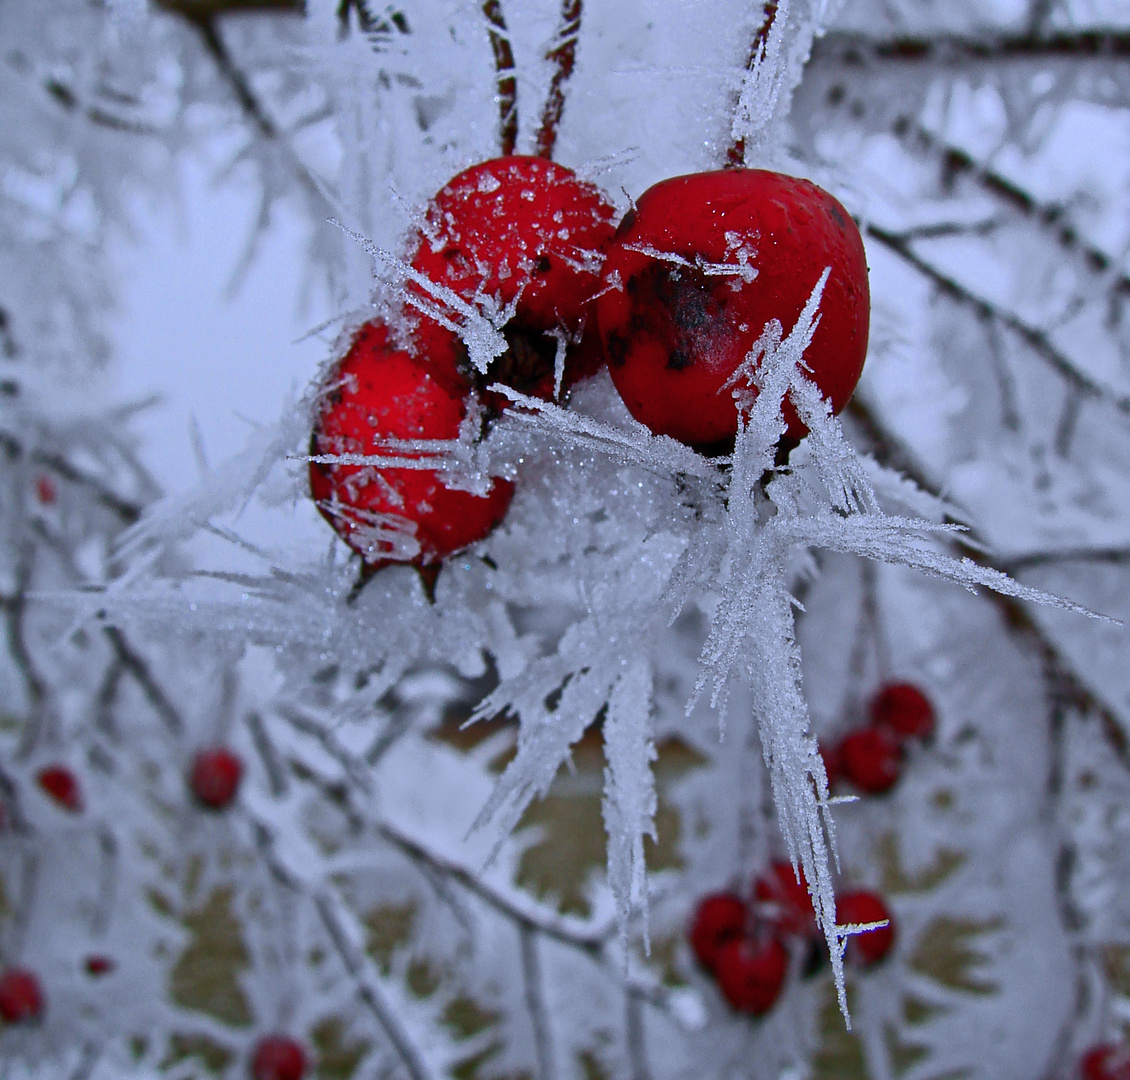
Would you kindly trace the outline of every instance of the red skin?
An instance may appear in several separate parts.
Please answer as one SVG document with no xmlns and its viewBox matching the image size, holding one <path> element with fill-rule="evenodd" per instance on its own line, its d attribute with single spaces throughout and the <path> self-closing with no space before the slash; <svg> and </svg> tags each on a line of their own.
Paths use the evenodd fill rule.
<svg viewBox="0 0 1130 1080">
<path fill-rule="evenodd" d="M 785 861 L 776 861 L 754 882 L 754 897 L 758 902 L 775 905 L 776 913 L 771 918 L 776 928 L 780 933 L 807 938 L 814 937 L 817 932 L 814 909 L 802 871 L 799 883 L 791 864 Z"/>
<path fill-rule="evenodd" d="M 50 476 L 44 475 L 40 475 L 36 480 L 36 495 L 39 502 L 43 505 L 48 506 L 55 503 L 57 496 L 56 488 Z"/>
<path fill-rule="evenodd" d="M 830 793 L 839 781 L 842 771 L 840 756 L 840 748 L 838 744 L 819 741 L 818 749 L 824 764 L 828 788 Z"/>
<path fill-rule="evenodd" d="M 866 889 L 845 893 L 837 897 L 837 923 L 842 924 L 863 924 L 888 920 L 888 926 L 853 935 L 849 938 L 846 953 L 848 959 L 863 967 L 871 966 L 885 958 L 893 946 L 895 939 L 895 922 L 889 909 L 880 896 Z"/>
<path fill-rule="evenodd" d="M 572 336 L 580 331 L 589 301 L 598 289 L 602 259 L 615 230 L 613 207 L 596 187 L 578 179 L 571 170 L 540 157 L 512 156 L 484 161 L 458 174 L 444 186 L 428 207 L 424 229 L 412 258 L 412 267 L 470 302 L 477 294 L 495 297 L 503 308 L 520 294 L 514 316 L 504 331 L 512 348 L 495 362 L 482 384 L 501 381 L 519 391 L 546 399 L 553 397 L 556 341 L 546 333 L 560 328 Z M 567 356 L 564 386 L 589 373 L 600 353 L 577 348 Z M 424 317 L 417 338 L 428 353 L 438 324 Z"/>
<path fill-rule="evenodd" d="M 371 570 L 402 560 L 419 567 L 432 565 L 488 535 L 505 514 L 515 489 L 510 481 L 496 480 L 486 497 L 446 488 L 439 471 L 311 462 L 309 474 L 311 491 L 321 513 L 349 546 L 359 554 Z M 426 362 L 395 346 L 384 323 L 370 322 L 360 329 L 347 355 L 337 364 L 322 397 L 311 440 L 311 454 L 379 454 L 379 442 L 389 439 L 455 439 L 458 435 L 470 388 L 457 369 L 451 335 L 447 335 L 447 356 L 432 355 Z M 394 559 L 392 542 L 372 536 L 373 514 L 393 516 L 414 529 L 420 551 L 411 559 Z"/>
<path fill-rule="evenodd" d="M 690 932 L 690 942 L 696 957 L 701 965 L 708 970 L 714 970 L 719 952 L 725 944 L 743 935 L 747 918 L 747 907 L 740 897 L 730 894 L 712 894 L 704 898 L 697 906 Z"/>
<path fill-rule="evenodd" d="M 1080 1061 L 1080 1073 L 1083 1080 L 1130 1080 L 1130 1047 L 1126 1044 L 1102 1044 L 1089 1049 Z"/>
<path fill-rule="evenodd" d="M 840 744 L 838 752 L 839 765 L 842 775 L 863 792 L 870 794 L 881 794 L 890 790 L 898 780 L 901 772 L 902 752 L 898 741 L 886 728 L 868 727 L 852 733 L 845 737 Z"/>
<path fill-rule="evenodd" d="M 84 962 L 84 968 L 88 974 L 95 977 L 99 977 L 107 974 L 113 971 L 116 966 L 116 962 L 112 958 L 100 955 L 89 955 Z"/>
<path fill-rule="evenodd" d="M 41 769 L 36 776 L 36 781 L 41 789 L 62 808 L 71 813 L 80 813 L 83 809 L 83 801 L 80 787 L 74 773 L 65 765 L 53 765 Z"/>
<path fill-rule="evenodd" d="M 190 777 L 190 787 L 197 800 L 207 809 L 220 810 L 227 808 L 234 801 L 243 773 L 243 763 L 233 752 L 221 745 L 202 749 L 194 756 Z"/>
<path fill-rule="evenodd" d="M 17 1023 L 37 1020 L 42 1014 L 44 1007 L 44 1000 L 39 981 L 36 975 L 27 969 L 12 967 L 0 973 L 0 1017 L 7 1023 Z"/>
<path fill-rule="evenodd" d="M 286 1036 L 277 1034 L 263 1037 L 256 1043 L 251 1062 L 251 1080 L 302 1080 L 306 1070 L 306 1056 L 303 1047 L 296 1041 Z"/>
<path fill-rule="evenodd" d="M 778 937 L 770 936 L 760 940 L 741 938 L 727 942 L 718 953 L 715 970 L 722 994 L 735 1011 L 760 1015 L 770 1010 L 776 1002 L 782 990 L 788 967 L 788 953 Z"/>
<path fill-rule="evenodd" d="M 669 178 L 647 190 L 621 224 L 604 265 L 602 291 L 596 303 L 599 327 L 611 375 L 628 410 L 654 433 L 669 435 L 689 445 L 710 445 L 735 437 L 738 415 L 731 390 L 722 388 L 774 318 L 789 334 L 825 268 L 832 268 L 821 298 L 819 326 L 804 356 L 812 378 L 837 413 L 845 407 L 860 377 L 867 349 L 870 304 L 866 260 L 860 233 L 848 213 L 831 195 L 808 181 L 764 170 L 734 169 Z M 696 264 L 733 264 L 737 260 L 725 234 L 737 235 L 742 246 L 757 248 L 750 264 L 759 272 L 752 282 L 731 274 L 707 276 Z M 800 438 L 807 432 L 786 399 L 785 416 L 790 438 Z M 677 256 L 696 265 L 687 268 L 631 248 L 635 246 Z"/>
<path fill-rule="evenodd" d="M 932 735 L 935 725 L 934 711 L 930 701 L 917 686 L 907 683 L 891 683 L 882 687 L 870 704 L 870 719 L 875 726 L 886 728 L 901 740 L 915 739 L 926 740 Z"/>
</svg>

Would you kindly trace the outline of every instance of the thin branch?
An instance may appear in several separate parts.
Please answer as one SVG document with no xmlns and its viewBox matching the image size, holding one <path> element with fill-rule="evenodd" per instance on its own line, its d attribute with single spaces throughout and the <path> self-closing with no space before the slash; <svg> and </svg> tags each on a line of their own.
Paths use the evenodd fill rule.
<svg viewBox="0 0 1130 1080">
<path fill-rule="evenodd" d="M 127 134 L 154 135 L 160 133 L 158 128 L 116 115 L 97 105 L 83 104 L 71 88 L 56 78 L 49 78 L 43 84 L 44 91 L 67 113 L 79 113 L 95 125 Z"/>
<path fill-rule="evenodd" d="M 173 734 L 180 734 L 185 727 L 179 712 L 173 705 L 153 676 L 147 663 L 130 645 L 123 634 L 117 627 L 106 626 L 104 632 L 125 672 L 131 676 L 139 687 L 150 704 Z"/>
<path fill-rule="evenodd" d="M 545 1005 L 537 943 L 534 931 L 529 925 L 521 924 L 519 928 L 521 956 L 526 1006 L 530 1016 L 538 1064 L 538 1080 L 552 1080 L 555 1074 L 549 1013 Z"/>
<path fill-rule="evenodd" d="M 0 610 L 4 611 L 8 651 L 21 674 L 33 714 L 42 708 L 47 696 L 47 682 L 37 668 L 26 641 L 24 621 L 26 610 L 26 593 L 31 578 L 35 552 L 34 546 L 29 543 L 24 543 L 16 568 L 14 587 L 10 594 L 0 594 Z"/>
<path fill-rule="evenodd" d="M 1028 59 L 1119 60 L 1130 56 L 1130 31 L 1118 29 L 1067 31 L 1048 35 L 1036 34 L 965 37 L 954 35 L 918 37 L 871 38 L 860 34 L 834 33 L 816 41 L 813 52 L 813 63 L 826 63 L 830 60 L 853 66 L 861 66 L 875 60 L 903 63 L 943 62 L 958 66 L 974 61 L 996 62 L 1005 59 Z"/>
<path fill-rule="evenodd" d="M 762 19 L 751 41 L 746 66 L 746 70 L 752 70 L 762 54 L 777 14 L 778 0 L 765 0 L 762 11 Z M 745 165 L 745 138 L 738 138 L 731 143 L 727 150 L 725 165 L 732 168 L 739 168 Z M 735 95 L 730 111 L 731 115 L 737 109 L 738 100 Z"/>
<path fill-rule="evenodd" d="M 1130 548 L 1122 547 L 1109 547 L 1091 548 L 1081 547 L 1056 550 L 1043 550 L 1029 552 L 1001 560 L 997 564 L 1004 572 L 1012 574 L 1035 567 L 1073 562 L 1104 563 L 1120 565 L 1130 564 Z"/>
<path fill-rule="evenodd" d="M 1130 414 L 1130 397 L 1105 386 L 1077 368 L 1073 362 L 1053 345 L 1045 332 L 1030 325 L 1013 313 L 999 308 L 991 302 L 979 296 L 920 256 L 896 233 L 873 224 L 867 224 L 866 232 L 901 258 L 954 299 L 975 310 L 981 317 L 995 320 L 1015 333 L 1039 356 L 1061 375 L 1068 383 L 1082 394 L 1110 403 L 1123 413 Z"/>
<path fill-rule="evenodd" d="M 627 1049 L 631 1073 L 631 1080 L 650 1080 L 651 1075 L 646 1052 L 646 1038 L 643 1009 L 644 999 L 636 987 L 629 987 L 626 992 L 625 1009 L 625 1021 Z"/>
<path fill-rule="evenodd" d="M 546 59 L 554 68 L 542 113 L 542 119 L 537 138 L 537 156 L 552 159 L 565 101 L 565 85 L 574 70 L 576 49 L 582 18 L 582 0 L 562 0 L 558 30 L 552 46 L 546 53 Z"/>
<path fill-rule="evenodd" d="M 505 157 L 514 153 L 518 134 L 517 85 L 514 59 L 506 23 L 502 11 L 500 0 L 483 0 L 482 11 L 489 24 L 489 36 L 496 68 L 496 94 L 499 110 L 499 136 L 500 154 Z"/>
</svg>

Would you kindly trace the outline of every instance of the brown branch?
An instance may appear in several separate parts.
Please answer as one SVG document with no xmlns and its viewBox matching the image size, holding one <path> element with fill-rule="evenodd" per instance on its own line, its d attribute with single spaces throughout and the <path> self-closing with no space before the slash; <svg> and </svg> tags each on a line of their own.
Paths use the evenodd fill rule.
<svg viewBox="0 0 1130 1080">
<path fill-rule="evenodd" d="M 231 14 L 281 14 L 302 15 L 305 11 L 304 0 L 154 0 L 157 7 L 177 15 L 193 20 L 210 20 L 222 15 Z"/>
<path fill-rule="evenodd" d="M 763 18 L 751 41 L 746 67 L 747 71 L 751 71 L 763 53 L 777 13 L 778 0 L 765 0 L 763 7 Z M 744 166 L 745 156 L 745 138 L 738 138 L 731 143 L 727 150 L 725 166 L 729 168 L 739 168 Z M 738 106 L 736 97 L 730 109 L 731 116 Z"/>
<path fill-rule="evenodd" d="M 582 17 L 582 0 L 562 0 L 559 25 L 553 46 L 546 54 L 546 60 L 555 65 L 543 110 L 541 126 L 537 138 L 537 155 L 548 159 L 552 158 L 565 101 L 564 86 L 574 70 L 576 49 Z"/>
<path fill-rule="evenodd" d="M 490 26 L 489 35 L 496 68 L 496 93 L 499 109 L 499 136 L 500 154 L 505 157 L 514 153 L 518 134 L 517 85 L 514 59 L 506 23 L 502 12 L 500 0 L 483 0 L 482 11 Z"/>
</svg>

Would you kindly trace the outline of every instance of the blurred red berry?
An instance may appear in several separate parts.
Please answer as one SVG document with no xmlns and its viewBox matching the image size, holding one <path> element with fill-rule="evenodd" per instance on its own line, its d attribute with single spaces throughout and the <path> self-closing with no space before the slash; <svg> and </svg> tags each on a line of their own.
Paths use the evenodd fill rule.
<svg viewBox="0 0 1130 1080">
<path fill-rule="evenodd" d="M 782 933 L 805 937 L 815 936 L 817 930 L 814 909 L 802 871 L 799 882 L 791 864 L 786 861 L 775 861 L 754 883 L 754 896 L 757 901 L 774 907 L 774 913 L 765 917 L 771 918 L 775 927 Z"/>
<path fill-rule="evenodd" d="M 721 991 L 731 1007 L 738 1011 L 756 1015 L 763 1014 L 773 1007 L 781 993 L 788 967 L 788 953 L 778 937 L 774 935 L 758 940 L 742 938 L 732 940 L 723 945 L 718 954 L 715 969 Z"/>
<path fill-rule="evenodd" d="M 80 813 L 84 807 L 80 787 L 74 774 L 66 765 L 54 765 L 43 768 L 37 773 L 36 780 L 41 789 L 62 808 L 72 813 Z"/>
<path fill-rule="evenodd" d="M 4 970 L 0 975 L 0 1016 L 6 1023 L 16 1023 L 37 1020 L 44 1010 L 44 1000 L 39 981 L 35 974 L 26 969 L 15 967 Z"/>
<path fill-rule="evenodd" d="M 890 732 L 883 728 L 870 727 L 851 733 L 843 739 L 838 749 L 839 764 L 842 775 L 862 791 L 871 794 L 881 794 L 891 789 L 899 778 L 901 770 L 902 756 L 900 744 Z"/>
<path fill-rule="evenodd" d="M 731 894 L 712 894 L 704 898 L 697 906 L 690 933 L 691 946 L 700 964 L 709 970 L 713 970 L 720 950 L 724 944 L 741 936 L 745 928 L 747 917 L 747 906 L 738 896 Z"/>
<path fill-rule="evenodd" d="M 84 966 L 87 973 L 95 977 L 99 977 L 107 974 L 113 971 L 116 966 L 115 962 L 112 958 L 101 955 L 90 955 L 85 959 Z"/>
<path fill-rule="evenodd" d="M 243 773 L 243 765 L 239 757 L 225 747 L 217 746 L 201 749 L 194 757 L 190 775 L 190 786 L 193 794 L 202 805 L 210 809 L 220 810 L 229 806 L 234 799 Z"/>
<path fill-rule="evenodd" d="M 1080 1071 L 1082 1080 L 1130 1080 L 1130 1045 L 1124 1044 L 1103 1044 L 1090 1048 L 1084 1055 L 1080 1062 Z"/>
<path fill-rule="evenodd" d="M 818 747 L 824 766 L 830 794 L 838 782 L 842 772 L 840 757 L 840 749 L 839 744 L 820 741 Z"/>
<path fill-rule="evenodd" d="M 306 1056 L 303 1047 L 296 1041 L 286 1036 L 277 1034 L 263 1037 L 257 1043 L 254 1049 L 251 1064 L 251 1080 L 302 1080 L 306 1070 Z"/>
<path fill-rule="evenodd" d="M 932 735 L 935 724 L 934 710 L 929 700 L 918 687 L 908 683 L 892 683 L 882 687 L 871 703 L 870 716 L 873 725 L 888 729 L 901 739 L 927 739 Z"/>
<path fill-rule="evenodd" d="M 35 483 L 36 497 L 40 504 L 47 506 L 54 504 L 57 497 L 57 493 L 55 485 L 51 477 L 41 473 L 37 478 Z"/>
<path fill-rule="evenodd" d="M 892 948 L 895 940 L 895 922 L 887 904 L 876 894 L 867 890 L 860 890 L 845 893 L 837 897 L 837 923 L 842 924 L 865 924 L 887 920 L 887 926 L 853 935 L 849 938 L 846 953 L 847 958 L 862 966 L 869 966 L 882 960 Z"/>
</svg>

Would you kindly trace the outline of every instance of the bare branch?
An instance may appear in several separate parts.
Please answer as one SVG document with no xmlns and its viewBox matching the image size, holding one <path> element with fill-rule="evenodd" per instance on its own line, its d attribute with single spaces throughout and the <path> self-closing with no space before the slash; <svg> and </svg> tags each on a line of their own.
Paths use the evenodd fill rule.
<svg viewBox="0 0 1130 1080">
<path fill-rule="evenodd" d="M 518 134 L 517 85 L 514 59 L 500 0 L 483 0 L 482 11 L 490 26 L 489 35 L 496 68 L 496 96 L 498 101 L 500 126 L 499 131 L 500 154 L 505 157 L 514 153 Z"/>
<path fill-rule="evenodd" d="M 859 34 L 834 33 L 817 40 L 813 52 L 813 63 L 832 61 L 854 66 L 859 66 L 878 60 L 902 63 L 939 62 L 960 66 L 976 61 L 991 62 L 1012 58 L 1094 60 L 1119 60 L 1130 56 L 1130 30 L 1095 30 L 1064 31 L 1049 35 L 1035 34 L 970 37 L 955 36 L 872 38 Z"/>
<path fill-rule="evenodd" d="M 546 54 L 546 60 L 555 65 L 543 110 L 541 126 L 537 138 L 537 155 L 548 159 L 552 158 L 565 101 L 564 86 L 574 70 L 576 49 L 582 17 L 582 0 L 562 0 L 558 30 L 551 48 Z"/>
<path fill-rule="evenodd" d="M 550 1018 L 545 1004 L 541 976 L 537 942 L 534 931 L 530 926 L 521 923 L 519 931 L 526 1007 L 530 1016 L 538 1062 L 538 1080 L 552 1080 L 555 1074 L 551 1036 Z"/>
<path fill-rule="evenodd" d="M 125 672 L 133 678 L 154 710 L 173 734 L 180 734 L 184 728 L 184 722 L 177 710 L 154 678 L 145 660 L 133 650 L 123 634 L 117 627 L 106 626 L 104 632 Z"/>
</svg>

